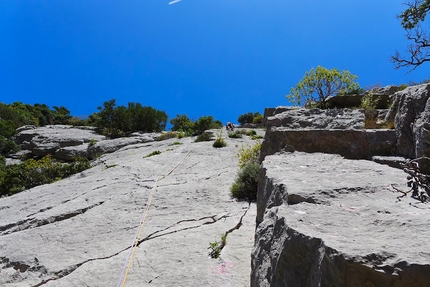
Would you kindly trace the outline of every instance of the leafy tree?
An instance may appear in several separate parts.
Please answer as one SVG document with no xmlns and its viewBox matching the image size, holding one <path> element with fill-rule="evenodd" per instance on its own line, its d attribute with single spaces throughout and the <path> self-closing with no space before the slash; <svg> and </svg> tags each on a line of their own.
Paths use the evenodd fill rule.
<svg viewBox="0 0 430 287">
<path fill-rule="evenodd" d="M 205 131 L 209 129 L 218 129 L 222 127 L 224 125 L 219 121 L 214 121 L 212 116 L 203 116 L 194 122 L 193 129 L 193 134 L 195 135 L 199 135 L 203 133 Z"/>
<path fill-rule="evenodd" d="M 174 131 L 184 132 L 187 135 L 191 135 L 193 132 L 193 126 L 194 126 L 193 122 L 189 119 L 187 115 L 183 114 L 185 115 L 177 115 L 176 118 L 171 119 L 170 122 L 170 123 L 172 126 L 171 130 Z"/>
<path fill-rule="evenodd" d="M 101 112 L 90 115 L 90 121 L 95 122 L 96 126 L 100 127 L 105 129 L 105 133 L 113 137 L 121 136 L 127 133 L 138 131 L 149 132 L 158 132 L 164 130 L 167 122 L 168 116 L 164 111 L 159 111 L 151 107 L 145 106 L 145 107 L 138 103 L 128 103 L 128 107 L 122 106 L 116 106 L 116 99 L 109 100 L 111 101 L 104 102 L 103 106 L 97 107 Z"/>
<path fill-rule="evenodd" d="M 254 123 L 256 124 L 261 123 L 262 116 L 259 112 L 251 113 L 253 112 L 249 112 L 244 114 L 243 114 L 238 117 L 238 122 L 242 125 L 248 123 Z"/>
<path fill-rule="evenodd" d="M 430 35 L 423 29 L 421 24 L 424 23 L 427 14 L 430 10 L 430 0 L 415 0 L 412 2 L 404 3 L 409 7 L 398 16 L 401 21 L 401 25 L 407 31 L 406 38 L 413 43 L 408 46 L 408 57 L 402 57 L 397 50 L 390 60 L 394 63 L 396 69 L 403 67 L 413 67 L 411 71 L 426 62 L 430 61 Z"/>
<path fill-rule="evenodd" d="M 339 72 L 336 68 L 329 70 L 320 66 L 315 69 L 313 68 L 305 73 L 305 75 L 297 85 L 291 89 L 290 93 L 286 96 L 289 101 L 297 105 L 303 105 L 307 102 L 319 101 L 320 108 L 327 108 L 326 102 L 328 97 L 340 94 L 346 94 L 351 91 L 359 88 L 359 84 L 355 82 L 358 77 L 345 70 Z"/>
</svg>

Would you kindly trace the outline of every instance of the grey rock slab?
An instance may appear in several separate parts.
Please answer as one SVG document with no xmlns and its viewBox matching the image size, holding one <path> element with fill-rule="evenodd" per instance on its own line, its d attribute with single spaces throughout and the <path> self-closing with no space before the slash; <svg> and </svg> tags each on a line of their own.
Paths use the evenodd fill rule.
<svg viewBox="0 0 430 287">
<path fill-rule="evenodd" d="M 406 173 L 398 169 L 364 160 L 347 160 L 338 155 L 316 153 L 310 154 L 296 152 L 267 156 L 262 165 L 257 202 L 257 220 L 258 224 L 252 262 L 251 286 L 428 286 L 430 279 L 430 244 L 427 239 L 430 235 L 428 219 L 430 215 L 430 207 L 410 197 L 396 198 L 401 194 L 393 191 L 392 185 L 406 192 Z"/>
<path fill-rule="evenodd" d="M 112 153 L 102 155 L 93 162 L 93 167 L 69 178 L 47 185 L 39 186 L 15 195 L 0 199 L 0 286 L 117 286 L 142 219 L 146 207 L 149 206 L 136 250 L 127 277 L 126 286 L 221 286 L 249 286 L 250 256 L 253 243 L 256 210 L 255 205 L 233 200 L 229 191 L 237 172 L 237 159 L 235 155 L 242 145 L 256 143 L 247 137 L 239 139 L 229 139 L 224 128 L 223 135 L 228 145 L 223 148 L 212 148 L 213 141 L 194 143 L 194 138 L 173 139 L 127 145 Z M 236 225 L 244 214 L 241 227 L 228 235 L 227 244 L 218 260 L 209 257 L 208 243 L 221 240 L 221 235 Z M 155 151 L 161 151 L 160 155 L 147 156 Z"/>
</svg>

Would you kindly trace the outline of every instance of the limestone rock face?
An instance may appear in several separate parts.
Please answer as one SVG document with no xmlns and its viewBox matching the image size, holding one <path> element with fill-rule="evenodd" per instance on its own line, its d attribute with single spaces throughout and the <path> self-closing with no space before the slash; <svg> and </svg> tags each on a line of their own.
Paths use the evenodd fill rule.
<svg viewBox="0 0 430 287">
<path fill-rule="evenodd" d="M 266 121 L 266 127 L 269 128 L 273 126 L 280 127 L 284 127 L 292 129 L 364 129 L 365 116 L 362 110 L 352 109 L 328 109 L 326 110 L 318 109 L 290 108 L 288 109 L 279 109 L 273 111 L 274 115 L 267 118 Z M 265 112 L 265 114 L 269 114 L 269 112 Z"/>
<path fill-rule="evenodd" d="M 228 145 L 223 148 L 212 148 L 213 142 L 193 142 L 195 138 L 186 138 L 130 144 L 110 153 L 105 154 L 93 161 L 93 167 L 73 176 L 48 185 L 39 186 L 9 197 L 0 198 L 0 286 L 8 287 L 41 286 L 53 287 L 88 286 L 92 287 L 117 286 L 129 261 L 131 249 L 140 228 L 140 222 L 144 223 L 124 286 L 250 286 L 250 257 L 254 238 L 256 207 L 245 202 L 238 202 L 230 197 L 230 189 L 237 172 L 237 159 L 235 155 L 241 147 L 255 142 L 248 137 L 229 139 L 224 128 L 222 134 Z M 240 223 L 240 227 L 228 234 L 227 243 L 218 259 L 209 258 L 209 248 L 211 242 L 222 241 L 220 236 Z M 147 157 L 155 151 L 160 151 L 160 154 Z"/>
<path fill-rule="evenodd" d="M 401 170 L 363 160 L 348 160 L 336 155 L 315 153 L 311 154 L 296 152 L 267 156 L 260 169 L 257 202 L 257 225 L 254 249 L 252 256 L 251 286 L 423 286 L 428 286 L 430 281 L 430 246 L 427 239 L 430 235 L 428 224 L 430 209 L 428 205 L 407 197 L 396 199 L 400 194 L 393 193 L 392 184 L 401 189 L 406 190 L 406 175 Z"/>
<path fill-rule="evenodd" d="M 422 85 L 412 86 L 405 89 L 394 94 L 393 104 L 389 112 L 386 117 L 386 121 L 394 121 L 397 141 L 396 148 L 398 155 L 413 158 L 424 156 L 430 156 L 430 104 L 429 100 L 430 96 L 430 84 L 424 84 Z"/>
<path fill-rule="evenodd" d="M 58 160 L 69 161 L 76 157 L 85 157 L 89 159 L 93 159 L 101 154 L 113 152 L 127 145 L 149 142 L 154 141 L 159 135 L 159 133 L 134 133 L 127 137 L 115 139 L 108 139 L 104 136 L 97 133 L 95 127 L 76 127 L 64 125 L 54 125 L 42 127 L 27 126 L 19 130 L 19 133 L 14 137 L 14 141 L 21 146 L 23 150 L 28 150 L 31 154 L 26 157 L 36 156 L 40 158 L 49 154 Z"/>
<path fill-rule="evenodd" d="M 267 131 L 262 146 L 260 153 L 260 160 L 263 160 L 266 155 L 270 155 L 285 149 L 293 149 L 288 151 L 299 151 L 312 153 L 319 152 L 335 154 L 339 154 L 347 158 L 354 159 L 369 159 L 376 155 L 383 156 L 393 155 L 395 151 L 395 130 L 384 130 L 380 129 L 376 130 L 322 130 L 292 129 L 281 127 L 273 127 Z"/>
</svg>

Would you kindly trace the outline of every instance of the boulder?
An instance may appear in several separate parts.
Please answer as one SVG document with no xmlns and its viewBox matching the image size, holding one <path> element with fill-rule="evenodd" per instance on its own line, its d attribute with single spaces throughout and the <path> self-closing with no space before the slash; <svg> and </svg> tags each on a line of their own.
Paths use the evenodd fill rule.
<svg viewBox="0 0 430 287">
<path fill-rule="evenodd" d="M 296 152 L 267 156 L 261 165 L 257 202 L 257 224 L 254 249 L 251 261 L 251 286 L 392 286 L 405 287 L 414 286 L 421 287 L 428 286 L 430 281 L 430 257 L 428 241 L 430 234 L 428 219 L 430 215 L 430 207 L 410 197 L 397 198 L 401 193 L 393 193 L 392 185 L 407 191 L 406 174 L 400 170 L 369 161 L 345 159 L 338 155 L 316 153 L 312 154 Z"/>
<path fill-rule="evenodd" d="M 266 128 L 269 128 L 273 126 L 280 127 L 286 127 L 292 129 L 363 129 L 364 127 L 365 118 L 363 110 L 351 109 L 329 109 L 325 110 L 321 109 L 314 109 L 295 108 L 291 109 L 287 109 L 284 111 L 276 114 L 266 119 Z"/>
<path fill-rule="evenodd" d="M 407 87 L 407 88 L 394 94 L 392 106 L 385 118 L 386 122 L 394 122 L 394 126 L 396 131 L 396 137 L 397 141 L 396 145 L 397 155 L 404 156 L 410 158 L 415 158 L 423 156 L 430 156 L 430 99 L 430 83 L 420 85 Z"/>
<path fill-rule="evenodd" d="M 260 160 L 262 160 L 267 156 L 286 149 L 312 153 L 319 152 L 334 154 L 338 154 L 351 159 L 371 159 L 371 157 L 376 155 L 387 156 L 395 154 L 395 130 L 389 130 L 380 129 L 372 130 L 354 130 L 350 129 L 346 130 L 327 130 L 321 129 L 317 130 L 297 129 L 291 129 L 283 127 L 274 127 L 266 131 L 265 137 L 260 152 Z"/>
</svg>

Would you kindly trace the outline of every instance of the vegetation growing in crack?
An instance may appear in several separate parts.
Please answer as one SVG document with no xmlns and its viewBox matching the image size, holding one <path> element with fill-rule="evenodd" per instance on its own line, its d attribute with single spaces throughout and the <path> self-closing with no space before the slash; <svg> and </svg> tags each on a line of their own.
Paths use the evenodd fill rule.
<svg viewBox="0 0 430 287">
<path fill-rule="evenodd" d="M 37 160 L 33 159 L 29 159 L 19 164 L 13 165 L 6 165 L 4 158 L 0 159 L 0 196 L 11 195 L 31 188 L 39 185 L 51 183 L 78 173 L 91 167 L 89 160 L 85 158 L 75 158 L 71 163 L 62 163 L 57 161 L 48 155 L 41 159 Z"/>
<path fill-rule="evenodd" d="M 215 259 L 219 258 L 222 250 L 225 247 L 226 243 L 227 233 L 221 235 L 221 240 L 219 241 L 210 242 L 209 245 L 208 249 L 210 250 L 209 255 L 210 257 Z"/>
<path fill-rule="evenodd" d="M 248 207 L 244 212 L 240 218 L 239 222 L 232 228 L 227 231 L 223 234 L 221 236 L 221 241 L 217 241 L 211 242 L 210 241 L 208 249 L 210 250 L 209 255 L 210 257 L 215 259 L 219 258 L 222 250 L 225 246 L 227 243 L 227 236 L 235 230 L 237 230 L 242 226 L 242 222 L 244 217 L 248 211 L 250 207 L 250 205 L 248 205 Z"/>
<path fill-rule="evenodd" d="M 152 156 L 161 154 L 161 151 L 157 150 L 155 151 L 154 151 L 149 154 L 144 157 L 146 158 L 151 157 Z"/>
</svg>

